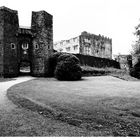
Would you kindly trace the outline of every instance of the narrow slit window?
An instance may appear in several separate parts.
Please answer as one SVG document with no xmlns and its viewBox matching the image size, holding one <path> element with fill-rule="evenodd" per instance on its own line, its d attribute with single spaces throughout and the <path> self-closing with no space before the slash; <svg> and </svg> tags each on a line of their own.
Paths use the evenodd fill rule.
<svg viewBox="0 0 140 140">
<path fill-rule="evenodd" d="M 11 49 L 15 49 L 16 47 L 14 43 L 11 43 Z"/>
<path fill-rule="evenodd" d="M 39 49 L 39 48 L 38 44 L 35 44 L 35 49 Z"/>
<path fill-rule="evenodd" d="M 50 49 L 50 46 L 48 44 L 48 49 Z"/>
</svg>

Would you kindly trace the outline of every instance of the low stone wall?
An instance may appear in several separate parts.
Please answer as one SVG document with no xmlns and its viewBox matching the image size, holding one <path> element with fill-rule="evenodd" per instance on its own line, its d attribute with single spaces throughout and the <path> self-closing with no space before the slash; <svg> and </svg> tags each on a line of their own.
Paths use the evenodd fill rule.
<svg viewBox="0 0 140 140">
<path fill-rule="evenodd" d="M 82 65 L 86 65 L 94 67 L 102 68 L 107 67 L 111 67 L 120 69 L 120 65 L 118 61 L 117 63 L 117 61 L 104 58 L 94 57 L 95 56 L 90 56 L 79 54 L 74 54 L 75 56 L 79 58 L 81 66 Z"/>
</svg>

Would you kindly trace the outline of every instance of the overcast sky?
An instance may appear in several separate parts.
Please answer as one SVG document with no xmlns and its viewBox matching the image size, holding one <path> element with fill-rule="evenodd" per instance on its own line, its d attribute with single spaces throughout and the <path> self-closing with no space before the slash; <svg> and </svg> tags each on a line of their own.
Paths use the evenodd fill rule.
<svg viewBox="0 0 140 140">
<path fill-rule="evenodd" d="M 124 54 L 128 54 L 132 48 L 131 46 L 136 37 L 132 34 L 135 30 L 135 26 L 139 23 L 140 15 L 140 0 L 0 0 L 0 6 L 6 6 L 14 10 L 18 10 L 19 20 L 20 25 L 26 26 L 30 26 L 31 22 L 31 11 L 35 11 L 44 10 L 53 15 L 54 42 L 57 41 L 67 39 L 78 36 L 82 31 L 86 31 L 95 34 L 100 34 L 112 38 L 113 44 L 113 54 L 117 54 L 119 53 Z"/>
</svg>

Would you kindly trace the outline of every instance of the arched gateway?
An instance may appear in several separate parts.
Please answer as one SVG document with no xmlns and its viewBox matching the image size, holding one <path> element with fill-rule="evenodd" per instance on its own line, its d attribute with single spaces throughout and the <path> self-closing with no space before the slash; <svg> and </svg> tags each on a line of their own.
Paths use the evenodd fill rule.
<svg viewBox="0 0 140 140">
<path fill-rule="evenodd" d="M 32 17 L 31 26 L 30 28 L 24 27 L 19 27 L 18 14 L 18 12 L 5 7 L 0 7 L 0 77 L 9 77 L 18 76 L 20 67 L 22 62 L 28 62 L 30 66 L 31 71 L 31 75 L 38 76 L 45 76 L 47 71 L 47 67 L 45 67 L 45 64 L 48 57 L 53 51 L 53 26 L 52 15 L 51 15 L 44 11 L 34 12 L 32 12 Z"/>
</svg>

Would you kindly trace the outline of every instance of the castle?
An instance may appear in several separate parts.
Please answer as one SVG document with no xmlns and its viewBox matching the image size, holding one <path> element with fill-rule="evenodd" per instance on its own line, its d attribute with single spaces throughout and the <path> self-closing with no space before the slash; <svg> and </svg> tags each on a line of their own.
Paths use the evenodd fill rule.
<svg viewBox="0 0 140 140">
<path fill-rule="evenodd" d="M 9 77 L 18 76 L 21 63 L 23 62 L 27 62 L 30 64 L 31 70 L 31 74 L 35 76 L 45 76 L 47 69 L 45 66 L 46 61 L 49 56 L 53 51 L 53 16 L 45 11 L 32 12 L 32 14 L 31 27 L 27 28 L 23 27 L 19 27 L 18 13 L 16 10 L 12 10 L 8 8 L 3 6 L 4 7 L 0 7 L 0 77 Z"/>
<path fill-rule="evenodd" d="M 112 39 L 100 35 L 96 35 L 85 32 L 83 32 L 77 37 L 73 38 L 69 40 L 64 40 L 53 44 L 53 16 L 45 11 L 32 12 L 31 27 L 23 27 L 19 26 L 18 13 L 16 10 L 13 10 L 3 6 L 4 7 L 0 7 L 0 77 L 11 77 L 18 76 L 20 72 L 20 68 L 23 62 L 28 63 L 30 67 L 30 71 L 31 75 L 36 76 L 46 76 L 48 69 L 46 64 L 48 57 L 54 52 L 53 48 L 59 52 L 64 52 L 76 54 L 88 55 L 103 58 L 112 59 Z"/>
<path fill-rule="evenodd" d="M 58 51 L 59 52 L 64 52 L 76 54 L 80 54 L 94 56 L 102 58 L 105 58 L 112 59 L 112 39 L 99 35 L 96 35 L 85 32 L 82 32 L 79 36 L 68 40 L 64 40 L 54 43 L 54 49 Z"/>
</svg>

